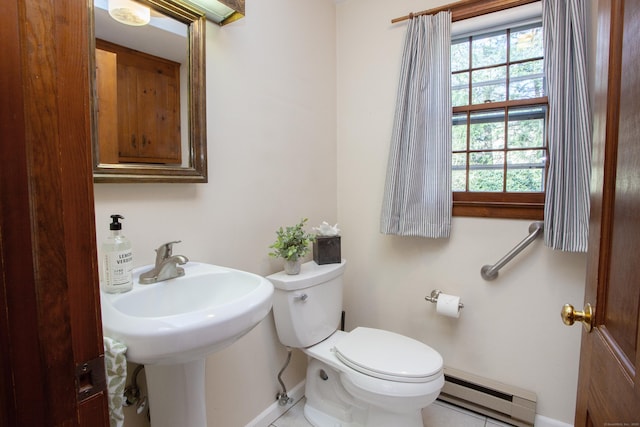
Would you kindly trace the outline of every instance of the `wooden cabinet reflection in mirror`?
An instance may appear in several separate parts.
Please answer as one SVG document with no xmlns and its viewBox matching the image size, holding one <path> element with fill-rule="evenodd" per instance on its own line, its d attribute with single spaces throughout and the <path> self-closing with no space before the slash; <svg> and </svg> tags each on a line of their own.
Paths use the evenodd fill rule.
<svg viewBox="0 0 640 427">
<path fill-rule="evenodd" d="M 101 40 L 96 40 L 96 78 L 98 135 L 101 161 L 108 163 L 132 163 L 181 164 L 180 123 L 180 64 L 169 60 L 151 55 Z"/>
</svg>

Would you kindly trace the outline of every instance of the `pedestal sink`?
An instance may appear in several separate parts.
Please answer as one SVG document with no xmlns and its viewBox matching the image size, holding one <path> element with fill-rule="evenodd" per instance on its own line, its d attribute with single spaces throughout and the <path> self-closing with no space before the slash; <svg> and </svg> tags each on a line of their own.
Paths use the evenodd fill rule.
<svg viewBox="0 0 640 427">
<path fill-rule="evenodd" d="M 131 291 L 121 294 L 108 294 L 101 292 L 102 319 L 104 334 L 123 343 L 128 347 L 127 357 L 129 361 L 145 365 L 152 427 L 206 427 L 205 388 L 204 380 L 205 359 L 208 354 L 225 348 L 254 328 L 271 311 L 273 286 L 267 279 L 251 273 L 203 263 L 189 262 L 184 265 L 185 275 L 178 278 L 147 285 L 138 284 L 139 275 L 153 267 L 145 266 L 134 270 L 134 286 Z"/>
</svg>

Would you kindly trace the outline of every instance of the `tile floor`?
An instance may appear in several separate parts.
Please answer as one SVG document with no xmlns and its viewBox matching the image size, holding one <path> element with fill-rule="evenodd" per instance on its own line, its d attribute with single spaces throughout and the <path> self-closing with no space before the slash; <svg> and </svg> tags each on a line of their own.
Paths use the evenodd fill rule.
<svg viewBox="0 0 640 427">
<path fill-rule="evenodd" d="M 422 412 L 425 427 L 509 427 L 509 425 L 440 401 L 436 401 Z M 312 427 L 304 417 L 303 413 L 304 397 L 284 414 L 273 423 L 269 427 Z"/>
</svg>

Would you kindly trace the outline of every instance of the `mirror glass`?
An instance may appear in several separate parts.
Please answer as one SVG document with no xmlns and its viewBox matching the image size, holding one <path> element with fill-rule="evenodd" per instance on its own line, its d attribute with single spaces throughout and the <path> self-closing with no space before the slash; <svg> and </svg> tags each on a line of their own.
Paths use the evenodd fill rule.
<svg viewBox="0 0 640 427">
<path fill-rule="evenodd" d="M 205 18 L 203 13 L 177 0 L 94 0 L 93 48 L 95 52 L 95 70 L 91 99 L 93 111 L 92 123 L 94 182 L 207 182 L 204 37 Z M 122 23 L 113 18 L 129 20 L 130 24 Z M 140 17 L 134 8 L 142 7 Z M 124 3 L 131 3 L 132 9 Z"/>
</svg>

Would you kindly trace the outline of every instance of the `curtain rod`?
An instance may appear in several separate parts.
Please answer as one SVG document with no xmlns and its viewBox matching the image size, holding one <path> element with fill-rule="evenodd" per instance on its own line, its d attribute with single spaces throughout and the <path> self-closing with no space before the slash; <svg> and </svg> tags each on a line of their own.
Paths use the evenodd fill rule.
<svg viewBox="0 0 640 427">
<path fill-rule="evenodd" d="M 392 19 L 391 22 L 393 24 L 403 21 L 411 19 L 418 16 L 425 15 L 433 15 L 443 11 L 451 10 L 452 6 L 461 2 L 455 2 L 439 7 L 421 11 L 419 12 L 412 12 L 408 15 Z"/>
<path fill-rule="evenodd" d="M 443 11 L 451 11 L 452 15 L 452 22 L 470 18 L 514 7 L 536 2 L 541 0 L 461 0 L 456 2 L 447 4 L 439 7 L 417 12 L 413 12 L 404 16 L 392 19 L 391 22 L 393 24 L 414 18 L 415 17 L 425 15 L 433 15 Z"/>
</svg>

